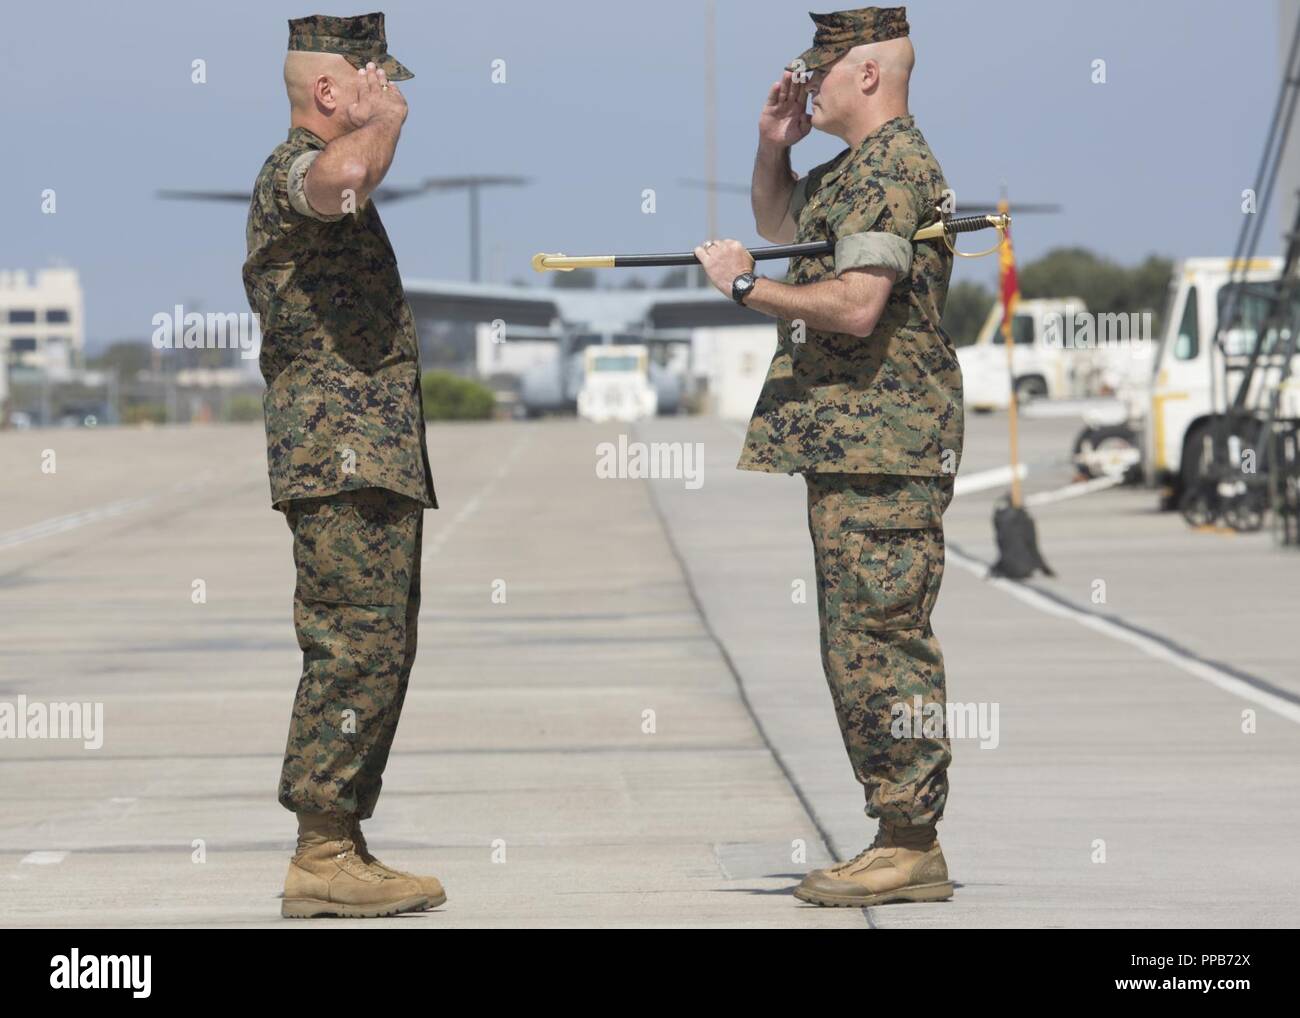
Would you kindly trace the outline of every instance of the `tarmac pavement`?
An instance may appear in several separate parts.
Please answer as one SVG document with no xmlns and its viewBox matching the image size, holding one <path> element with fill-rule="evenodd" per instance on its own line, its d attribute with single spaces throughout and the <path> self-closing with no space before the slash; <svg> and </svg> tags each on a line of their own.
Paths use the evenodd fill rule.
<svg viewBox="0 0 1300 1018">
<path fill-rule="evenodd" d="M 804 870 L 856 852 L 871 838 L 819 669 L 815 602 L 791 599 L 793 581 L 813 581 L 801 479 L 735 472 L 740 426 L 710 418 L 665 418 L 630 427 L 569 421 L 430 426 L 430 449 L 442 509 L 427 514 L 420 652 L 369 841 L 389 864 L 438 873 L 449 893 L 438 911 L 360 924 L 418 929 L 475 926 L 1294 926 L 1300 893 L 1290 860 L 1300 827 L 1294 806 L 1300 757 L 1294 710 L 1300 691 L 1292 633 L 1294 558 L 1267 539 L 1192 533 L 1143 489 L 1117 489 L 1035 508 L 1042 549 L 1059 577 L 1033 584 L 1058 610 L 984 579 L 997 489 L 958 497 L 947 516 L 950 557 L 934 624 L 945 648 L 950 700 L 998 708 L 997 748 L 955 739 L 948 812 L 940 832 L 958 894 L 947 903 L 828 910 L 798 903 L 788 892 Z M 0 924 L 23 926 L 321 926 L 341 920 L 282 921 L 278 898 L 294 826 L 274 795 L 300 659 L 291 624 L 293 574 L 288 528 L 270 508 L 260 425 L 0 433 L 0 701 L 102 703 L 103 747 L 56 739 L 0 739 Z M 598 446 L 623 434 L 633 441 L 704 443 L 704 484 L 597 477 Z M 1023 452 L 1032 492 L 1069 483 L 1070 420 L 1028 421 Z M 971 416 L 963 476 L 999 465 L 1004 418 Z M 1111 631 L 1119 622 L 1163 639 L 1162 650 Z M 1095 628 L 1073 615 L 1089 612 L 1118 620 Z M 1255 732 L 1243 733 L 1243 711 L 1255 711 Z"/>
</svg>

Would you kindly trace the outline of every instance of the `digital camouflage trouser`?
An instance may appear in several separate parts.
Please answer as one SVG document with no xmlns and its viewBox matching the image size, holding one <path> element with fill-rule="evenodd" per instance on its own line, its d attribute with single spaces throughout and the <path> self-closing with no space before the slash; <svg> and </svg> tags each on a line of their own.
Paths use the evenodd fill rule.
<svg viewBox="0 0 1300 1018">
<path fill-rule="evenodd" d="M 290 501 L 285 512 L 293 537 L 297 579 L 294 616 L 304 664 L 294 704 L 279 788 L 279 802 L 294 812 L 355 814 L 362 820 L 372 815 L 403 704 L 416 649 L 423 508 L 417 501 L 384 489 L 368 488 L 330 496 Z"/>
<path fill-rule="evenodd" d="M 806 473 L 810 530 L 814 546 L 823 666 L 853 770 L 865 789 L 867 815 L 900 824 L 929 824 L 941 819 L 948 791 L 947 769 L 951 756 L 947 732 L 924 738 L 923 715 L 915 716 L 915 696 L 925 705 L 937 704 L 939 718 L 945 708 L 945 678 L 941 649 L 929 623 L 945 568 L 942 514 L 952 497 L 952 477 Z M 897 718 L 915 719 L 905 727 L 894 725 Z"/>
</svg>

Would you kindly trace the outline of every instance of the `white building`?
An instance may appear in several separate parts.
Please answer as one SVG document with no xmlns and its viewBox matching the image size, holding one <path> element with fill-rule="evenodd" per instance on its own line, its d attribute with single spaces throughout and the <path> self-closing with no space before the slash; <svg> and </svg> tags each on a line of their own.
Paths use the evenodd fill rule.
<svg viewBox="0 0 1300 1018">
<path fill-rule="evenodd" d="M 773 324 L 695 328 L 692 333 L 696 371 L 707 376 L 710 412 L 724 419 L 738 421 L 749 421 L 765 380 L 777 343 L 777 328 Z"/>
<path fill-rule="evenodd" d="M 477 375 L 484 380 L 503 375 L 523 376 L 536 366 L 552 362 L 559 356 L 559 335 L 556 330 L 523 326 L 510 327 L 508 341 L 488 322 L 476 324 L 475 331 L 476 349 L 475 368 Z"/>
<path fill-rule="evenodd" d="M 84 316 L 83 295 L 77 270 L 68 268 L 49 268 L 36 271 L 34 281 L 25 270 L 0 270 L 0 362 L 1 374 L 7 374 L 9 367 L 29 367 L 43 370 L 53 378 L 66 377 L 70 371 L 82 367 L 84 347 Z M 4 379 L 0 378 L 0 396 L 3 396 Z"/>
</svg>

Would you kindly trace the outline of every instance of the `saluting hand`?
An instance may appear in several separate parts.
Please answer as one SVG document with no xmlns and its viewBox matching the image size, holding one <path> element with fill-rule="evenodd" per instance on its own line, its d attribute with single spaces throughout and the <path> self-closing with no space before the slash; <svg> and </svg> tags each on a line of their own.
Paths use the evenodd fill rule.
<svg viewBox="0 0 1300 1018">
<path fill-rule="evenodd" d="M 352 128 L 359 128 L 376 119 L 387 118 L 395 120 L 399 127 L 405 121 L 408 111 L 407 104 L 396 85 L 388 81 L 385 71 L 372 62 L 358 70 L 358 100 L 347 108 L 347 116 Z"/>
<path fill-rule="evenodd" d="M 759 126 L 760 142 L 784 148 L 792 146 L 805 137 L 811 129 L 812 118 L 806 111 L 808 88 L 806 83 L 795 82 L 791 72 L 785 71 L 780 80 L 772 86 L 760 116 Z"/>
</svg>

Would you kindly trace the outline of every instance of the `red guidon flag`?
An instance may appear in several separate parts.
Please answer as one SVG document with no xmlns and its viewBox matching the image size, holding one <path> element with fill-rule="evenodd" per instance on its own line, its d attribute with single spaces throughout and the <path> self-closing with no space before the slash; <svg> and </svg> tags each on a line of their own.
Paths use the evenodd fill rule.
<svg viewBox="0 0 1300 1018">
<path fill-rule="evenodd" d="M 999 250 L 1000 292 L 1003 308 L 1003 316 L 1002 331 L 1009 336 L 1012 318 L 1016 305 L 1020 298 L 1013 248 L 1008 226 Z M 1006 214 L 1010 211 L 1008 202 L 1004 198 L 999 200 L 998 208 L 1000 214 Z"/>
</svg>

